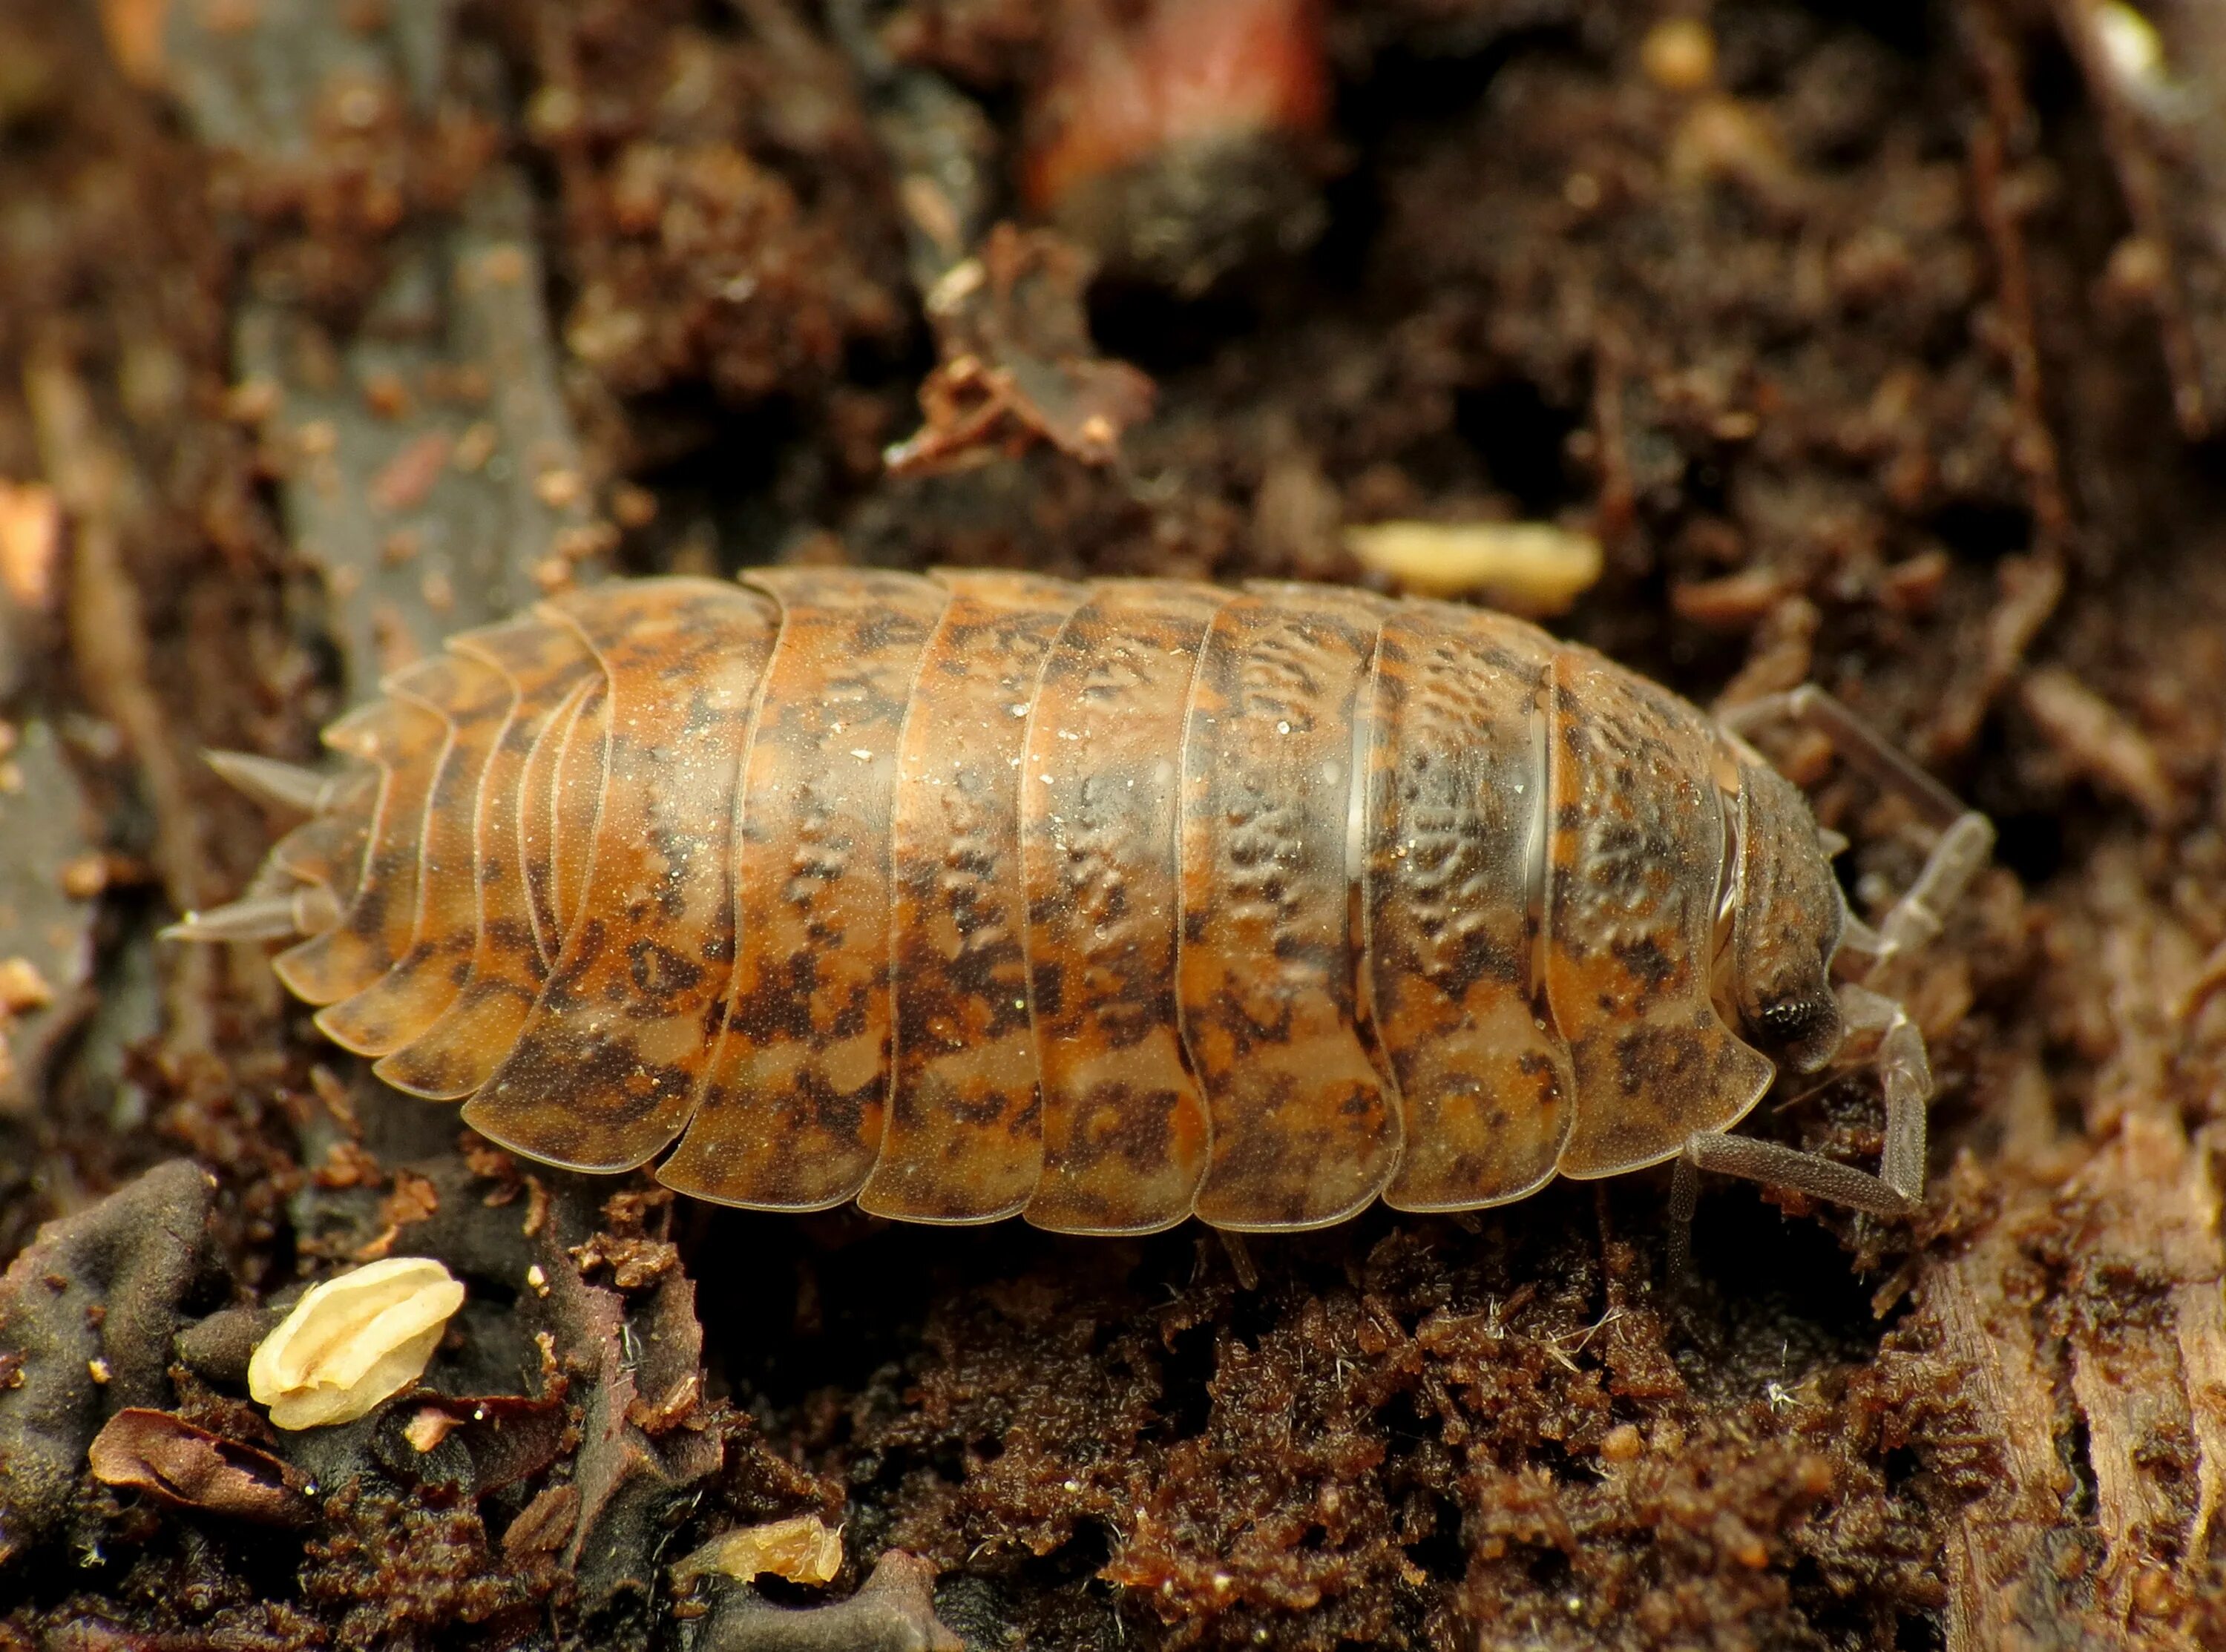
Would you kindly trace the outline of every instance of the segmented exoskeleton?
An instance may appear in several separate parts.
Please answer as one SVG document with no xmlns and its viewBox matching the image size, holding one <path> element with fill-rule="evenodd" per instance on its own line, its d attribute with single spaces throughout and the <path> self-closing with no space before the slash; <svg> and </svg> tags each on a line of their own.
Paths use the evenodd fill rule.
<svg viewBox="0 0 2226 1652">
<path fill-rule="evenodd" d="M 1193 1214 L 1228 1229 L 1298 1229 L 1345 1218 L 1378 1197 L 1406 1210 L 1471 1209 L 1672 1159 L 1800 1187 L 1871 1210 L 1903 1210 L 1923 1186 L 1924 1045 L 1898 1005 L 1843 978 L 1918 942 L 1989 850 L 1989 829 L 1822 696 L 1804 691 L 1761 709 L 1818 722 L 1944 829 L 1924 875 L 1876 932 L 1851 919 L 1803 799 L 1733 731 L 1599 655 L 1493 613 L 1332 588 L 781 568 L 730 584 L 674 577 L 601 585 L 454 639 L 324 736 L 366 766 L 337 780 L 239 756 L 218 760 L 248 789 L 309 809 L 243 900 L 178 926 L 192 939 L 302 934 L 275 966 L 327 1033 L 404 1090 L 452 1100 L 487 1137 L 553 1165 L 612 1172 L 650 1162 L 678 1191 L 738 1205 L 804 1210 L 843 1202 L 914 1222 L 1029 1221 L 1073 1232 L 1148 1232 Z M 1889 1112 L 1882 1176 L 1728 1134 L 1785 1068 L 1809 1072 L 1851 1057 L 1876 1062 Z"/>
</svg>

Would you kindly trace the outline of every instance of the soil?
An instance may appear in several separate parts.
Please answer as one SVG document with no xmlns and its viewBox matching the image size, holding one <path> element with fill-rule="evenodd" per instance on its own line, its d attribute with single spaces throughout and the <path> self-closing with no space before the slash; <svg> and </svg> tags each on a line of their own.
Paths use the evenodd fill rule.
<svg viewBox="0 0 2226 1652">
<path fill-rule="evenodd" d="M 0 0 L 0 1649 L 610 1646 L 1830 1648 L 2226 1647 L 2226 1334 L 2216 1158 L 2226 1134 L 2226 45 L 2203 5 L 1494 0 Z M 317 728 L 446 632 L 605 572 L 722 572 L 776 560 L 1358 581 L 1347 524 L 1543 520 L 1599 540 L 1601 576 L 1552 624 L 1707 706 L 1820 682 L 1996 821 L 1998 858 L 1901 988 L 1938 1076 L 1926 1213 L 1887 1225 L 1738 1184 L 1707 1188 L 1687 1287 L 1667 1273 L 1667 1172 L 1554 1187 L 1506 1209 L 1227 1242 L 1193 1225 L 1134 1242 L 736 1213 L 515 1162 L 323 1042 L 253 948 L 158 944 L 159 925 L 243 889 L 274 825 L 195 761 L 211 746 L 314 762 Z M 245 1397 L 245 1352 L 302 1281 L 381 1254 L 437 1255 L 473 1287 L 423 1389 L 353 1425 L 281 1439 Z M 724 1529 L 810 1512 L 843 1529 L 836 1581 L 675 1590 L 671 1563 Z M 1906 881 L 1924 842 L 1908 815 L 1798 741 L 1774 751 L 1854 847 L 1841 865 L 1860 906 Z M 1771 1103 L 1745 1128 L 1867 1166 L 1881 1146 L 1875 1089 L 1852 1080 Z"/>
</svg>

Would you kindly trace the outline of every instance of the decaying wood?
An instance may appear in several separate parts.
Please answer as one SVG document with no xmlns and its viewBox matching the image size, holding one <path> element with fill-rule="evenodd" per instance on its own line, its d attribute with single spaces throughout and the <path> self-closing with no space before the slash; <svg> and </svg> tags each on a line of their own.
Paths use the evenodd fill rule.
<svg viewBox="0 0 2226 1652">
<path fill-rule="evenodd" d="M 155 860 L 170 899 L 186 911 L 204 904 L 210 880 L 184 752 L 169 708 L 150 681 L 147 630 L 139 591 L 125 563 L 124 543 L 141 502 L 137 479 L 119 443 L 103 431 L 88 391 L 60 344 L 40 351 L 26 368 L 23 390 L 38 431 L 42 463 L 69 519 L 70 561 L 65 619 L 71 652 L 86 697 L 118 728 L 141 776 L 156 822 Z M 210 1039 L 210 1001 L 217 961 L 213 956 L 182 968 L 170 975 L 164 995 L 172 1035 L 187 1049 L 206 1048 Z"/>
<path fill-rule="evenodd" d="M 2114 1644 L 2160 1649 L 2199 1648 L 2218 1629 L 2210 1594 L 2220 1556 L 2219 1506 L 2226 1479 L 2226 1315 L 2213 1126 L 2190 1140 L 2180 1115 L 2189 1078 L 2215 1058 L 2178 1010 L 2200 961 L 2190 937 L 2147 904 L 2134 856 L 2115 847 L 2097 862 L 2096 880 L 2118 1049 L 2097 1077 L 2088 1108 L 2099 1145 L 2070 1179 L 2055 1179 L 2055 1164 L 2005 1160 L 2003 1206 L 1956 1257 L 1932 1269 L 1923 1284 L 1921 1318 L 1969 1372 L 1974 1408 L 2002 1471 L 1983 1496 L 1962 1511 L 1950 1536 L 1949 1642 L 1954 1652 Z"/>
<path fill-rule="evenodd" d="M 351 689 L 366 692 L 383 673 L 431 651 L 448 632 L 499 618 L 541 594 L 595 572 L 611 547 L 562 395 L 529 189 L 512 167 L 488 162 L 448 224 L 397 237 L 382 285 L 358 323 L 344 329 L 278 290 L 255 295 L 240 307 L 234 332 L 240 403 L 283 465 L 285 518 L 294 542 L 322 576 L 328 600 L 322 621 L 341 642 Z M 172 77 L 186 112 L 206 143 L 280 172 L 311 165 L 323 98 L 357 98 L 398 122 L 429 122 L 454 72 L 454 9 L 441 0 L 404 0 L 366 31 L 322 5 L 276 4 L 258 8 L 246 27 L 180 6 L 171 23 Z"/>
</svg>

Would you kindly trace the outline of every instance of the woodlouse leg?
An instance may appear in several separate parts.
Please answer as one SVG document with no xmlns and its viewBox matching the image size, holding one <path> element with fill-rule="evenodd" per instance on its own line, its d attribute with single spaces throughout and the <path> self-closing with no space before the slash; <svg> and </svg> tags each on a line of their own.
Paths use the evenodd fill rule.
<svg viewBox="0 0 2226 1652">
<path fill-rule="evenodd" d="M 1736 1176 L 1766 1185 L 1801 1192 L 1873 1216 L 1905 1217 L 1918 1209 L 1919 1198 L 1885 1178 L 1773 1141 L 1720 1132 L 1706 1132 L 1689 1137 L 1675 1167 L 1670 1211 L 1669 1278 L 1677 1283 L 1690 1278 L 1690 1235 L 1698 1200 L 1700 1172 L 1708 1171 Z M 1917 1185 L 1921 1188 L 1924 1130 L 1924 1093 L 1920 1088 L 1902 1111 L 1900 1137 L 1905 1151 L 1912 1144 L 1908 1132 L 1912 1125 Z M 1907 1173 L 1907 1165 L 1895 1163 L 1897 1129 L 1890 1104 L 1886 1167 L 1891 1173 Z"/>
<path fill-rule="evenodd" d="M 1768 696 L 1725 712 L 1719 720 L 1731 732 L 1742 735 L 1773 721 L 1791 722 L 1824 734 L 1842 758 L 1882 788 L 1906 798 L 1939 834 L 1921 872 L 1875 929 L 1849 917 L 1841 950 L 1867 960 L 1866 976 L 1896 957 L 1919 950 L 1940 934 L 1945 915 L 1991 855 L 1995 833 L 1987 816 L 1968 808 L 1947 788 L 1835 697 L 1811 684 Z"/>
<path fill-rule="evenodd" d="M 1926 1172 L 1927 1106 L 1933 1082 L 1922 1033 L 1898 1001 L 1858 985 L 1847 984 L 1838 993 L 1847 1032 L 1842 1057 L 1852 1048 L 1878 1072 L 1886 1102 L 1885 1140 L 1879 1175 L 1771 1141 L 1722 1133 L 1704 1133 L 1689 1138 L 1675 1169 L 1670 1212 L 1670 1278 L 1688 1278 L 1691 1224 L 1696 1210 L 1701 1171 L 1714 1171 L 1799 1191 L 1873 1215 L 1903 1217 L 1920 1206 Z"/>
<path fill-rule="evenodd" d="M 1689 1163 L 1695 1171 L 1714 1171 L 1803 1193 L 1871 1214 L 1897 1217 L 1911 1213 L 1917 1201 L 1879 1177 L 1837 1161 L 1765 1140 L 1718 1132 L 1701 1133 L 1688 1140 L 1681 1164 Z"/>
<path fill-rule="evenodd" d="M 1849 1044 L 1870 1042 L 1869 1063 L 1879 1077 L 1886 1107 L 1886 1130 L 1879 1179 L 1913 1203 L 1921 1198 L 1925 1174 L 1926 1109 L 1933 1084 L 1923 1034 L 1898 1001 L 1858 985 L 1842 985 L 1838 994 Z"/>
</svg>

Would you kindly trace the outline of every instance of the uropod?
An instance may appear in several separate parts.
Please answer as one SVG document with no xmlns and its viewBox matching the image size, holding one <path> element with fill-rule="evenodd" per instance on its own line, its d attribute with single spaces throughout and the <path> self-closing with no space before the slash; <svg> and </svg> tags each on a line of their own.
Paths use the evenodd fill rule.
<svg viewBox="0 0 2226 1652">
<path fill-rule="evenodd" d="M 1909 1211 L 1922 1192 L 1930 1074 L 1922 1036 L 1898 1002 L 1863 983 L 1926 940 L 1991 850 L 1990 826 L 1823 694 L 1802 689 L 1718 720 L 1592 651 L 1491 612 L 1326 587 L 778 568 L 726 582 L 661 577 L 598 585 L 455 638 L 323 735 L 356 766 L 339 778 L 233 753 L 213 759 L 245 790 L 304 811 L 241 899 L 175 926 L 188 940 L 296 937 L 274 966 L 328 1037 L 511 1150 L 576 1171 L 655 1170 L 678 1191 L 738 1206 L 805 1211 L 844 1202 L 910 1222 L 979 1223 L 1014 1215 L 1061 1232 L 1142 1234 L 1195 1216 L 1228 1230 L 1294 1230 L 1339 1221 L 1378 1198 L 1407 1211 L 1462 1210 L 1518 1200 L 1557 1176 L 1598 1179 L 1676 1159 L 1683 1215 L 1700 1170 L 1719 1170 L 1885 1215 Z M 1851 915 L 1803 797 L 1741 738 L 1768 718 L 1804 722 L 1916 808 L 1938 835 L 1923 871 L 1875 929 Z M 1873 1070 L 1886 1113 L 1879 1173 L 1731 1132 L 1783 1072 Z"/>
</svg>

